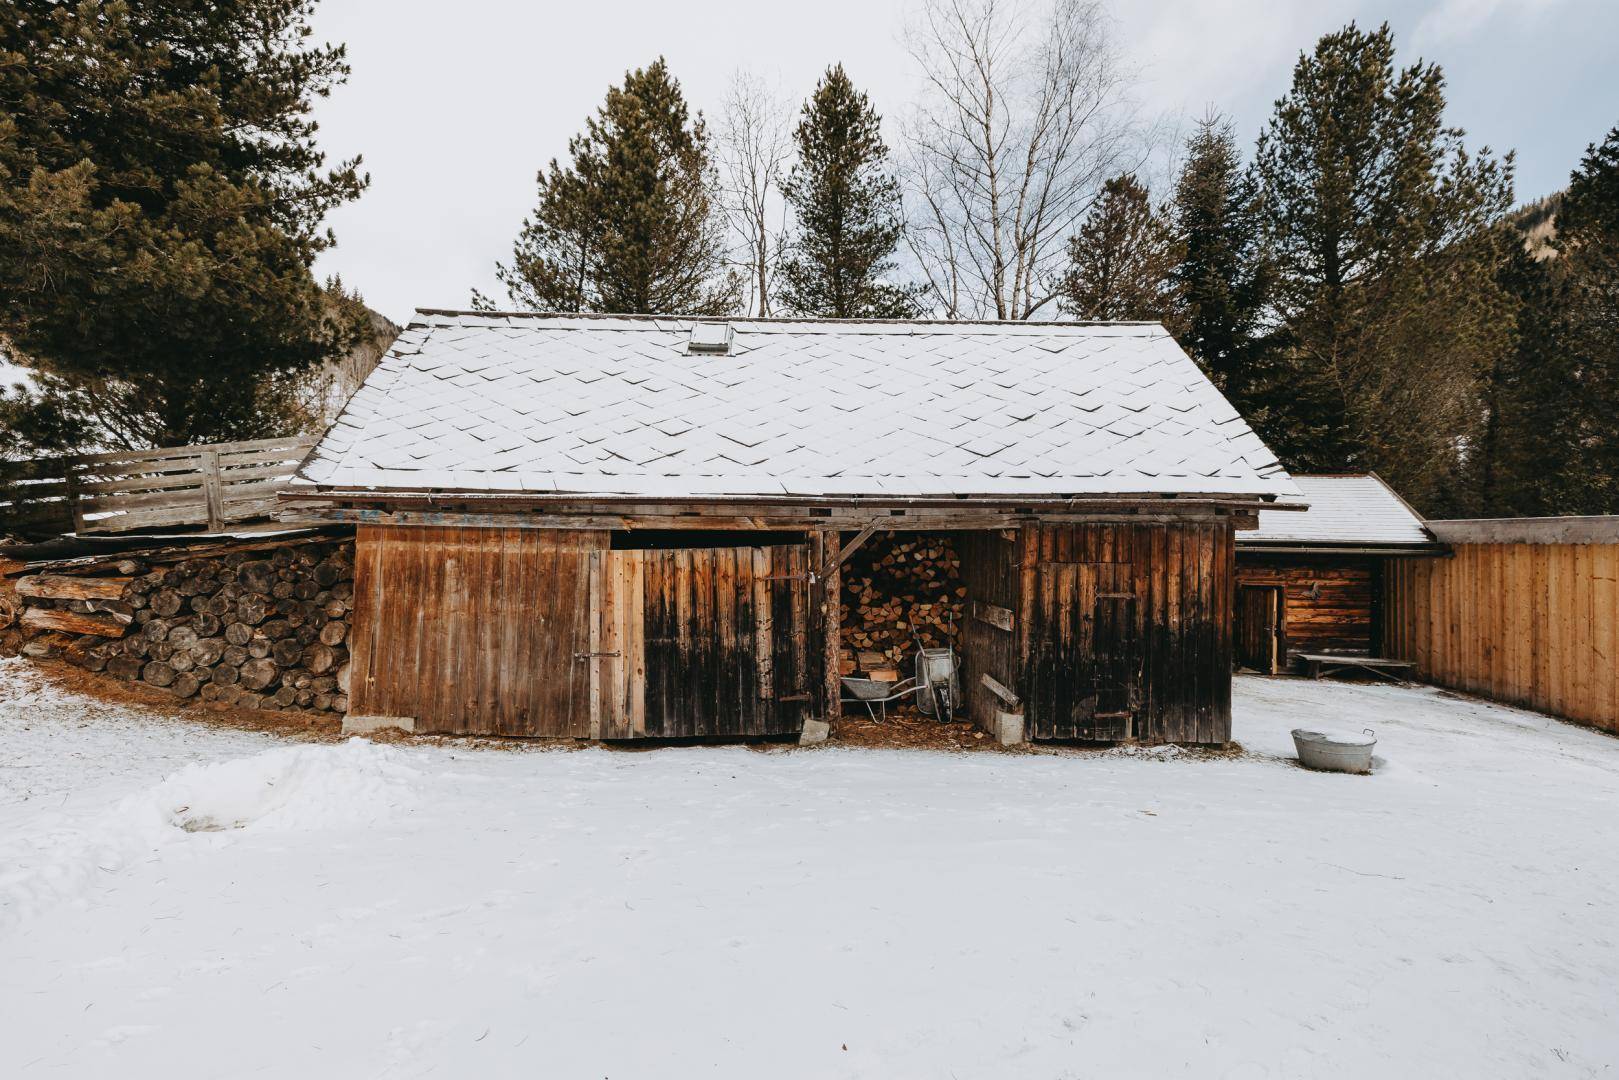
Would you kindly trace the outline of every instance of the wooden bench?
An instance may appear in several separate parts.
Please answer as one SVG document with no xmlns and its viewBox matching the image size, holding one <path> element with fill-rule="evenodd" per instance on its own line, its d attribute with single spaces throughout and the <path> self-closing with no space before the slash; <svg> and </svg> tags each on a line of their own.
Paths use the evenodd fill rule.
<svg viewBox="0 0 1619 1080">
<path fill-rule="evenodd" d="M 1414 663 L 1409 661 L 1363 656 L 1336 654 L 1298 654 L 1298 659 L 1304 662 L 1306 672 L 1312 679 L 1320 679 L 1326 675 L 1353 668 L 1369 672 L 1402 685 L 1410 683 L 1406 676 L 1416 667 Z"/>
</svg>

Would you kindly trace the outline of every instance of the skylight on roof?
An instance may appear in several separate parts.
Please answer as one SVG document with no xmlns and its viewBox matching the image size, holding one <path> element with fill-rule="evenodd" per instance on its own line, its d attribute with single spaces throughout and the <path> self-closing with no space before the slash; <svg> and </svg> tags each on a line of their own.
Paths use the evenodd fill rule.
<svg viewBox="0 0 1619 1080">
<path fill-rule="evenodd" d="M 691 353 L 716 354 L 725 354 L 729 352 L 732 340 L 732 328 L 728 322 L 695 322 L 692 327 L 687 350 Z"/>
</svg>

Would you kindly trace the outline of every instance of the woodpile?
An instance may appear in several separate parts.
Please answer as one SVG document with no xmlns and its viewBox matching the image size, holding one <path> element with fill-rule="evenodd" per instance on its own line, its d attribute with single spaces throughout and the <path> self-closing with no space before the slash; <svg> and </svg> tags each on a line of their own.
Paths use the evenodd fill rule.
<svg viewBox="0 0 1619 1080">
<path fill-rule="evenodd" d="M 18 623 L 30 636 L 21 651 L 35 657 L 58 657 L 89 670 L 169 690 L 175 696 L 235 707 L 345 712 L 348 706 L 349 616 L 353 590 L 353 544 L 321 539 L 265 549 L 264 544 L 215 556 L 182 559 L 167 566 L 152 566 L 135 556 L 95 566 L 91 573 L 40 573 L 15 580 L 15 594 L 23 607 Z"/>
<path fill-rule="evenodd" d="M 966 588 L 960 575 L 960 561 L 949 536 L 941 533 L 885 533 L 875 535 L 845 561 L 843 572 L 840 673 L 893 681 L 912 674 L 905 668 L 916 652 L 918 638 L 928 648 L 950 645 L 962 626 Z"/>
</svg>

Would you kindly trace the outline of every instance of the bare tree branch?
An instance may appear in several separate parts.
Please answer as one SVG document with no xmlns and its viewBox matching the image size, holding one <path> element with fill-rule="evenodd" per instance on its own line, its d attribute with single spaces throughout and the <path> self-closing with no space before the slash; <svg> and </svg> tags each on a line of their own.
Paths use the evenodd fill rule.
<svg viewBox="0 0 1619 1080">
<path fill-rule="evenodd" d="M 911 250 L 931 288 L 935 304 L 949 317 L 1033 318 L 1056 297 L 1066 241 L 1093 204 L 1105 180 L 1140 168 L 1150 148 L 1151 130 L 1141 122 L 1129 92 L 1134 73 L 1123 65 L 1100 0 L 1048 0 L 1037 10 L 1000 0 L 923 0 L 906 42 L 923 71 L 927 93 L 905 124 L 912 155 L 906 171 Z"/>
<path fill-rule="evenodd" d="M 739 250 L 735 261 L 746 279 L 747 312 L 763 317 L 771 314 L 772 283 L 784 226 L 785 210 L 778 187 L 790 156 L 789 111 L 778 91 L 761 76 L 740 69 L 734 73 L 725 98 L 718 142 L 723 199 L 729 223 Z"/>
</svg>

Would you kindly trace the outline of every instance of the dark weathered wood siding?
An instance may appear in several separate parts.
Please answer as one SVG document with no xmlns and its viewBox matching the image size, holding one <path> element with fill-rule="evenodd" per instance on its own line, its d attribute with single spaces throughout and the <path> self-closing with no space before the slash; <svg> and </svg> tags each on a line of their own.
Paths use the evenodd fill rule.
<svg viewBox="0 0 1619 1080">
<path fill-rule="evenodd" d="M 763 547 L 733 547 L 613 552 L 615 558 L 639 563 L 640 595 L 626 598 L 631 606 L 640 600 L 644 665 L 644 726 L 624 735 L 668 738 L 791 734 L 801 730 L 811 702 L 811 662 L 807 631 L 809 602 L 807 549 L 805 545 Z"/>
<path fill-rule="evenodd" d="M 1282 590 L 1279 586 L 1239 584 L 1234 612 L 1234 631 L 1236 658 L 1238 664 L 1264 674 L 1276 674 L 1282 665 L 1284 654 L 1281 637 Z"/>
<path fill-rule="evenodd" d="M 1371 557 L 1341 556 L 1274 555 L 1243 552 L 1237 556 L 1238 585 L 1272 585 L 1284 588 L 1283 648 L 1286 654 L 1333 652 L 1372 654 L 1380 652 L 1378 579 L 1379 560 Z"/>
<path fill-rule="evenodd" d="M 589 569 L 592 553 L 606 548 L 608 534 L 601 531 L 361 526 L 357 532 L 350 710 L 353 714 L 415 718 L 417 731 L 542 736 L 588 736 L 590 728 L 590 668 L 575 656 L 590 649 Z"/>
<path fill-rule="evenodd" d="M 996 711 L 1010 711 L 1007 704 L 983 685 L 982 676 L 987 675 L 1014 693 L 1018 682 L 1019 659 L 1015 626 L 1019 586 L 1018 561 L 1018 532 L 1010 530 L 964 532 L 951 535 L 960 559 L 962 580 L 967 590 L 964 624 L 959 630 L 963 695 L 969 716 L 981 727 L 989 729 Z"/>
<path fill-rule="evenodd" d="M 1030 736 L 1039 739 L 1117 739 L 1131 737 L 1147 742 L 1225 743 L 1230 739 L 1231 611 L 1233 600 L 1233 537 L 1229 521 L 1202 523 L 1041 525 L 1022 530 L 1019 649 L 1024 659 L 1020 682 Z"/>
</svg>

